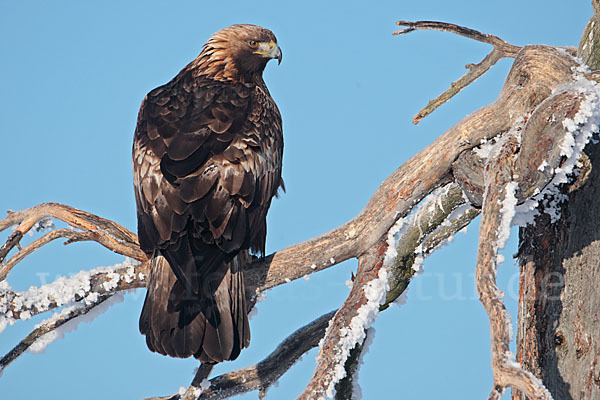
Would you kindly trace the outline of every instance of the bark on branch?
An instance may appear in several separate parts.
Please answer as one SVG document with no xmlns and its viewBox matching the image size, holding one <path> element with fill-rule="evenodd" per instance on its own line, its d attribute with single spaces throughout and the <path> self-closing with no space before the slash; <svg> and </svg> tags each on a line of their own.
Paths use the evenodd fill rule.
<svg viewBox="0 0 600 400">
<path fill-rule="evenodd" d="M 592 400 L 600 398 L 600 366 L 599 362 L 600 346 L 600 298 L 597 290 L 600 279 L 597 268 L 600 251 L 600 231 L 598 221 L 600 206 L 597 195 L 600 182 L 600 145 L 588 144 L 585 149 L 582 166 L 575 182 L 560 190 L 566 199 L 557 211 L 560 218 L 556 222 L 546 213 L 537 216 L 534 224 L 520 229 L 519 236 L 520 286 L 517 343 L 518 360 L 529 370 L 541 378 L 556 400 Z M 582 35 L 577 54 L 593 72 L 585 75 L 589 79 L 599 82 L 600 56 L 600 1 L 593 0 L 594 14 L 590 19 Z M 513 392 L 513 399 L 526 399 L 524 394 Z"/>
<path fill-rule="evenodd" d="M 494 383 L 489 399 L 500 399 L 505 388 L 512 387 L 520 389 L 532 399 L 541 399 L 548 400 L 552 398 L 543 385 L 531 372 L 523 370 L 515 361 L 509 347 L 512 336 L 512 326 L 509 315 L 503 301 L 503 296 L 496 284 L 496 273 L 498 262 L 498 250 L 504 246 L 502 236 L 508 238 L 506 230 L 510 228 L 510 224 L 516 203 L 515 190 L 517 186 L 515 180 L 519 175 L 516 165 L 516 155 L 520 144 L 516 134 L 509 137 L 497 157 L 490 161 L 486 170 L 485 179 L 486 185 L 480 229 L 476 274 L 477 289 L 482 303 L 490 319 L 490 328 L 492 343 L 492 367 Z"/>
</svg>

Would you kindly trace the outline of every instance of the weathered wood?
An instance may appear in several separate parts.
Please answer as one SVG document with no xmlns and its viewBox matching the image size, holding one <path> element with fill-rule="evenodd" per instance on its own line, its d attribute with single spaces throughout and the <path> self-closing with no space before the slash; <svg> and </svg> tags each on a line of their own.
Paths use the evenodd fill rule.
<svg viewBox="0 0 600 400">
<path fill-rule="evenodd" d="M 569 187 L 562 188 L 568 199 L 562 206 L 559 220 L 552 224 L 549 215 L 543 214 L 535 218 L 535 225 L 520 229 L 519 259 L 521 271 L 517 344 L 518 356 L 524 367 L 541 378 L 555 400 L 596 400 L 600 398 L 600 185 L 600 145 L 588 144 L 585 149 L 584 165 L 576 182 Z M 593 71 L 600 67 L 599 30 L 600 0 L 593 0 L 595 12 L 582 36 L 578 54 Z M 512 397 L 525 399 L 524 395 L 515 392 Z"/>
<path fill-rule="evenodd" d="M 515 194 L 510 185 L 516 185 L 515 180 L 518 176 L 517 161 L 517 151 L 519 144 L 516 134 L 512 133 L 503 144 L 498 153 L 486 164 L 484 177 L 486 193 L 484 197 L 480 227 L 476 274 L 476 284 L 480 300 L 485 308 L 490 320 L 492 370 L 494 382 L 489 399 L 499 399 L 506 387 L 517 387 L 533 399 L 551 400 L 546 390 L 532 374 L 515 365 L 509 346 L 512 334 L 512 326 L 509 315 L 504 304 L 503 297 L 496 284 L 498 250 L 505 245 L 501 242 L 504 229 L 509 229 L 512 216 L 508 217 L 503 214 L 504 202 Z M 507 222 L 508 226 L 503 227 Z"/>
<path fill-rule="evenodd" d="M 398 219 L 407 215 L 419 201 L 448 179 L 453 163 L 461 153 L 479 145 L 483 138 L 489 139 L 511 129 L 519 118 L 530 113 L 558 87 L 573 81 L 572 68 L 577 66 L 575 60 L 553 47 L 536 45 L 524 47 L 518 54 L 501 91 L 495 102 L 476 111 L 463 119 L 402 165 L 382 183 L 360 214 L 343 225 L 318 237 L 282 250 L 270 256 L 255 262 L 246 271 L 246 279 L 250 286 L 260 287 L 267 289 L 281 282 L 282 278 L 297 279 L 311 271 L 311 265 L 315 264 L 317 271 L 331 266 L 331 257 L 337 263 L 363 254 L 387 233 L 390 228 Z"/>
<path fill-rule="evenodd" d="M 542 102 L 528 120 L 522 134 L 519 168 L 520 173 L 518 198 L 522 200 L 528 198 L 539 192 L 554 178 L 556 169 L 564 158 L 561 147 L 565 134 L 564 119 L 573 119 L 579 110 L 582 102 L 585 98 L 582 94 L 575 90 L 567 90 L 556 94 Z"/>
<path fill-rule="evenodd" d="M 578 55 L 589 68 L 594 71 L 600 69 L 600 52 L 597 51 L 598 44 L 600 43 L 600 0 L 593 0 L 592 4 L 594 8 L 594 13 L 588 22 L 583 32 L 578 49 Z"/>
<path fill-rule="evenodd" d="M 579 188 L 569 193 L 569 201 L 563 205 L 561 218 L 554 224 L 550 223 L 550 217 L 545 214 L 537 217 L 534 225 L 520 230 L 520 265 L 521 269 L 518 334 L 517 343 L 519 351 L 519 357 L 526 368 L 541 377 L 556 400 L 591 400 L 600 398 L 600 230 L 598 215 L 600 215 L 600 145 L 587 145 L 586 150 L 592 163 L 591 171 L 586 180 L 578 183 Z"/>
<path fill-rule="evenodd" d="M 493 45 L 494 49 L 480 62 L 476 64 L 467 64 L 466 67 L 469 71 L 459 79 L 451 84 L 450 88 L 430 102 L 413 117 L 413 123 L 417 124 L 436 109 L 449 100 L 467 86 L 472 83 L 490 69 L 499 60 L 506 57 L 515 57 L 521 48 L 508 43 L 496 36 L 482 33 L 476 30 L 454 24 L 436 21 L 396 21 L 397 26 L 407 26 L 407 28 L 401 29 L 393 33 L 395 35 L 401 35 L 417 30 L 437 30 L 450 32 L 479 41 Z"/>
</svg>

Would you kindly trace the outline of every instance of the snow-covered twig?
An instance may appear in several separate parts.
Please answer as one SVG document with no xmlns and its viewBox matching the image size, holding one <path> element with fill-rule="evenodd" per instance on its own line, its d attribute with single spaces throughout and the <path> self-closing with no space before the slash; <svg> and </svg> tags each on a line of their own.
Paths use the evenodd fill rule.
<svg viewBox="0 0 600 400">
<path fill-rule="evenodd" d="M 109 295 L 117 292 L 146 286 L 149 269 L 148 263 L 142 263 L 128 259 L 122 263 L 109 267 L 101 267 L 88 271 L 82 271 L 70 277 L 60 277 L 55 281 L 39 287 L 31 287 L 28 291 L 19 292 L 8 289 L 0 289 L 0 333 L 7 324 L 12 325 L 17 319 L 27 319 L 38 314 L 81 301 L 91 303 L 99 296 Z"/>
<path fill-rule="evenodd" d="M 93 301 L 88 303 L 80 303 L 74 306 L 68 307 L 61 312 L 38 324 L 34 330 L 0 360 L 0 373 L 13 361 L 28 350 L 36 352 L 43 352 L 47 344 L 59 337 L 63 335 L 65 331 L 71 330 L 68 325 L 76 323 L 78 317 L 82 318 L 86 317 L 92 319 L 95 315 L 89 313 L 94 309 L 100 310 L 99 306 L 103 305 L 109 299 L 114 299 L 116 294 L 112 293 L 99 296 Z M 122 300 L 121 296 L 118 300 Z"/>
</svg>

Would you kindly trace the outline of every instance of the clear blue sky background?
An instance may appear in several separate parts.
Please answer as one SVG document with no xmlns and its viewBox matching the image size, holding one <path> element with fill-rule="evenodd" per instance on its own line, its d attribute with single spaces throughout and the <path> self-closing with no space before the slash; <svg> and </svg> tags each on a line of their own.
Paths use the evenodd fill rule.
<svg viewBox="0 0 600 400">
<path fill-rule="evenodd" d="M 195 56 L 211 33 L 233 23 L 256 23 L 274 30 L 284 54 L 282 65 L 269 64 L 264 77 L 282 112 L 286 145 L 283 172 L 288 191 L 270 208 L 268 246 L 269 253 L 327 231 L 357 215 L 383 178 L 464 116 L 496 98 L 511 61 L 506 59 L 418 126 L 411 125 L 412 115 L 464 73 L 464 64 L 478 62 L 491 50 L 488 45 L 441 32 L 415 32 L 403 37 L 391 37 L 398 19 L 448 21 L 497 35 L 514 44 L 576 45 L 592 8 L 589 0 L 423 1 L 332 2 L 318 1 L 101 1 L 0 1 L 0 130 L 2 183 L 0 209 L 22 209 L 46 201 L 65 203 L 116 221 L 136 231 L 130 155 L 132 136 L 140 103 L 146 92 L 168 81 Z M 467 235 L 459 234 L 455 241 L 425 261 L 425 274 L 416 279 L 408 292 L 408 304 L 385 311 L 375 323 L 376 336 L 359 376 L 365 399 L 487 398 L 491 387 L 488 320 L 476 297 L 473 280 L 477 227 L 472 225 Z M 14 399 L 46 398 L 127 399 L 170 394 L 191 381 L 196 360 L 171 359 L 149 352 L 137 327 L 145 290 L 138 290 L 97 318 L 51 344 L 44 354 L 26 354 L 7 368 L 0 380 L 0 397 Z M 236 361 L 216 367 L 217 374 L 262 360 L 289 333 L 342 303 L 349 290 L 344 284 L 357 263 L 349 262 L 270 291 L 251 322 L 252 344 Z M 13 287 L 21 290 L 65 274 L 120 262 L 124 259 L 95 244 L 75 244 L 67 248 L 56 242 L 23 261 L 8 278 Z M 272 399 L 290 399 L 298 395 L 312 374 L 316 350 L 311 351 L 268 392 Z M 513 234 L 501 272 L 501 282 L 514 314 L 518 272 L 511 260 L 516 241 Z M 0 338 L 0 353 L 5 354 L 46 315 L 7 328 Z M 255 392 L 241 398 L 257 398 Z"/>
</svg>

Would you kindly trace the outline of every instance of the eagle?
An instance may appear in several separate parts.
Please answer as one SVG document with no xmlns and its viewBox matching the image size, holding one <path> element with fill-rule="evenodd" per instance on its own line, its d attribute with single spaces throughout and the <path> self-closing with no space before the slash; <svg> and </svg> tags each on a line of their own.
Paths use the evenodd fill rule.
<svg viewBox="0 0 600 400">
<path fill-rule="evenodd" d="M 243 268 L 251 259 L 251 254 L 265 255 L 266 217 L 272 199 L 284 185 L 281 177 L 283 149 L 282 122 L 280 113 L 261 75 L 269 60 L 283 58 L 275 36 L 270 30 L 254 25 L 242 24 L 227 27 L 213 34 L 204 45 L 198 57 L 181 70 L 171 81 L 149 92 L 142 102 L 135 131 L 132 156 L 139 243 L 152 262 L 148 288 L 138 326 L 150 350 L 165 355 L 183 358 L 192 356 L 204 363 L 214 363 L 235 359 L 250 342 Z"/>
</svg>

